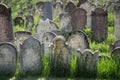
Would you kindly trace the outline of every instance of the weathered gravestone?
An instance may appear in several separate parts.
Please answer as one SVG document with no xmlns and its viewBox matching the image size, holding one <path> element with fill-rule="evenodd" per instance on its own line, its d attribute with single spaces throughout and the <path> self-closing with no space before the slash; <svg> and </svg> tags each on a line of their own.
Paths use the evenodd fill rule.
<svg viewBox="0 0 120 80">
<path fill-rule="evenodd" d="M 15 42 L 14 42 L 17 47 L 18 51 L 20 50 L 20 45 L 22 45 L 23 41 L 29 38 L 30 38 L 31 34 L 30 32 L 24 31 L 18 31 L 16 32 L 15 33 Z"/>
<path fill-rule="evenodd" d="M 120 40 L 118 40 L 113 43 L 115 44 L 110 44 L 110 51 L 112 52 L 115 48 L 120 47 Z"/>
<path fill-rule="evenodd" d="M 42 57 L 43 54 L 42 51 L 41 43 L 37 40 L 32 37 L 31 37 L 27 39 L 26 39 L 21 46 L 20 53 L 20 62 L 21 66 L 20 64 L 20 70 L 22 75 L 33 74 L 37 74 L 41 73 L 41 63 L 42 59 L 41 61 Z"/>
<path fill-rule="evenodd" d="M 50 44 L 51 44 L 53 40 L 56 36 L 56 34 L 52 32 L 48 32 L 44 33 L 42 38 L 42 42 L 44 46 L 44 53 L 48 53 L 49 51 Z"/>
<path fill-rule="evenodd" d="M 80 6 L 79 7 L 86 10 L 87 12 L 87 20 L 86 27 L 91 27 L 91 19 L 92 19 L 91 15 L 92 11 L 94 11 L 96 7 L 96 6 L 92 4 L 87 0 L 83 0 L 85 2 L 81 2 Z M 81 1 L 81 0 L 80 0 L 80 1 Z"/>
<path fill-rule="evenodd" d="M 54 18 L 59 17 L 59 16 L 63 11 L 63 6 L 62 2 L 55 2 L 57 3 L 53 4 L 53 16 Z"/>
<path fill-rule="evenodd" d="M 50 2 L 44 2 L 44 20 L 48 19 L 52 20 L 52 3 Z"/>
<path fill-rule="evenodd" d="M 118 55 L 120 56 L 120 47 L 116 47 L 112 52 L 111 54 L 115 56 L 119 56 Z"/>
<path fill-rule="evenodd" d="M 116 61 L 117 64 L 120 64 L 120 47 L 116 47 L 111 53 L 112 57 L 112 59 Z M 118 65 L 118 67 L 119 67 L 119 66 Z"/>
<path fill-rule="evenodd" d="M 98 56 L 98 51 L 92 52 L 91 50 L 87 49 L 81 52 L 80 53 L 80 57 L 78 58 L 77 65 L 77 76 L 79 76 L 84 77 L 82 76 L 87 77 L 92 77 L 97 75 L 97 70 Z M 87 74 L 86 75 L 86 73 L 87 73 Z"/>
<path fill-rule="evenodd" d="M 72 28 L 75 32 L 75 30 L 79 31 L 77 30 L 83 30 L 85 28 L 86 24 L 87 17 L 86 14 L 87 13 L 84 9 L 80 8 L 76 8 L 71 14 L 71 23 L 73 28 Z"/>
<path fill-rule="evenodd" d="M 75 8 L 76 10 L 76 5 L 75 7 L 74 3 L 70 2 L 69 1 L 65 7 L 65 12 L 68 12 L 69 16 L 74 10 Z"/>
<path fill-rule="evenodd" d="M 24 24 L 24 19 L 20 16 L 18 16 L 13 19 L 13 20 L 15 27 L 16 25 L 23 26 Z"/>
<path fill-rule="evenodd" d="M 39 38 L 40 42 L 42 42 L 42 38 L 44 33 L 47 32 L 51 32 L 55 30 L 58 30 L 58 26 L 53 22 L 50 20 L 48 19 L 44 21 L 40 21 L 37 27 L 37 31 L 36 29 L 37 33 L 38 35 L 39 33 Z"/>
<path fill-rule="evenodd" d="M 66 41 L 68 45 L 75 49 L 80 49 L 82 51 L 89 48 L 89 45 L 87 37 L 82 31 L 74 31 L 68 34 L 70 35 L 67 36 L 67 40 Z"/>
<path fill-rule="evenodd" d="M 89 0 L 79 0 L 78 4 L 77 2 L 77 7 L 78 7 L 82 6 L 80 5 L 83 4 Z"/>
<path fill-rule="evenodd" d="M 14 75 L 16 71 L 17 65 L 17 51 L 13 44 L 11 43 L 0 43 L 0 75 Z"/>
<path fill-rule="evenodd" d="M 67 14 L 69 13 L 63 13 L 61 14 L 60 15 L 60 22 L 61 28 L 60 28 L 63 33 L 67 32 L 71 32 L 72 30 L 71 21 L 71 17 Z"/>
<path fill-rule="evenodd" d="M 101 8 L 96 8 L 95 11 L 92 12 L 92 38 L 97 41 L 100 42 L 98 41 L 102 41 L 106 39 L 108 35 L 108 30 L 107 19 L 108 21 L 107 16 L 108 16 L 107 11 L 105 11 Z"/>
<path fill-rule="evenodd" d="M 43 13 L 44 6 L 44 2 L 37 2 L 36 5 L 38 11 L 42 13 Z"/>
<path fill-rule="evenodd" d="M 32 31 L 32 29 L 34 26 L 34 19 L 32 15 L 27 15 L 26 18 L 26 28 L 28 31 Z"/>
<path fill-rule="evenodd" d="M 60 77 L 64 77 L 69 75 L 70 71 L 70 59 L 71 61 L 70 56 L 70 51 L 67 46 L 66 46 L 64 37 L 62 36 L 56 36 L 53 41 L 51 46 L 50 47 L 50 55 L 49 53 L 50 57 L 50 74 L 53 76 Z"/>
<path fill-rule="evenodd" d="M 120 23 L 120 0 L 118 1 L 114 4 L 114 14 L 115 12 L 114 19 L 114 31 L 115 37 L 115 41 L 120 40 L 120 25 L 119 27 Z"/>
<path fill-rule="evenodd" d="M 11 41 L 13 40 L 13 34 L 12 21 L 11 13 L 11 9 L 6 6 L 7 5 L 1 4 L 0 5 L 0 42 Z"/>
</svg>

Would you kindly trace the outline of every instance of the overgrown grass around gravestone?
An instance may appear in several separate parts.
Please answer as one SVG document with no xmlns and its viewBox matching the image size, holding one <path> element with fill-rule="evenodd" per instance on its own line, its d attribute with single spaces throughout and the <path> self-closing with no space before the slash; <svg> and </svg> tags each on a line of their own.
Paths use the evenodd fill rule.
<svg viewBox="0 0 120 80">
<path fill-rule="evenodd" d="M 120 69 L 119 70 L 120 66 L 120 65 L 116 63 L 116 61 L 111 58 L 110 59 L 104 58 L 100 60 L 98 64 L 98 68 L 97 77 L 101 79 L 118 79 L 116 80 L 120 79 L 120 71 L 119 73 Z"/>
</svg>

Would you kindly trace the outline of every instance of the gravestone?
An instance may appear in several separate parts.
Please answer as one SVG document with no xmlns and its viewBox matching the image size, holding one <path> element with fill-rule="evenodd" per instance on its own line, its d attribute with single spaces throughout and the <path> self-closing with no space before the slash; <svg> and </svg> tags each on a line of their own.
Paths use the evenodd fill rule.
<svg viewBox="0 0 120 80">
<path fill-rule="evenodd" d="M 87 67 L 88 71 L 94 72 L 95 70 L 96 72 L 97 67 L 98 55 L 98 51 L 95 51 L 94 54 L 91 50 L 87 50 L 87 49 L 82 52 L 82 53 L 84 57 L 87 64 L 86 69 Z"/>
<path fill-rule="evenodd" d="M 31 36 L 31 33 L 26 31 L 19 31 L 15 32 L 15 42 L 14 42 L 17 47 L 18 51 L 20 51 L 20 45 L 22 45 L 23 41 L 27 39 Z"/>
<path fill-rule="evenodd" d="M 79 51 L 80 55 L 81 56 L 77 58 L 77 67 L 76 68 L 77 72 L 76 76 L 79 77 L 77 76 L 82 77 L 84 76 L 85 77 L 90 77 L 88 78 L 95 76 L 93 77 L 97 76 L 97 72 L 98 58 L 98 51 L 92 52 L 91 50 L 87 49 L 83 51 Z M 86 74 L 87 72 L 87 76 Z"/>
<path fill-rule="evenodd" d="M 82 51 L 89 48 L 89 45 L 87 37 L 82 31 L 72 31 L 74 32 L 70 32 L 67 37 L 66 41 L 68 45 L 77 50 L 78 49 L 80 49 Z"/>
<path fill-rule="evenodd" d="M 0 75 L 14 75 L 16 71 L 17 65 L 17 51 L 13 44 L 11 43 L 0 43 Z"/>
<path fill-rule="evenodd" d="M 49 51 L 50 44 L 51 44 L 53 40 L 56 36 L 56 34 L 52 32 L 48 32 L 44 33 L 42 38 L 42 42 L 44 46 L 44 53 L 48 53 Z"/>
<path fill-rule="evenodd" d="M 71 32 L 72 30 L 71 21 L 71 17 L 67 14 L 69 13 L 63 13 L 61 14 L 60 15 L 60 24 L 61 28 L 60 28 L 63 33 L 67 32 Z"/>
<path fill-rule="evenodd" d="M 42 38 L 44 33 L 47 32 L 51 32 L 55 30 L 58 30 L 58 26 L 53 22 L 50 20 L 48 19 L 44 21 L 40 21 L 37 27 L 37 31 L 36 29 L 37 33 L 38 35 L 39 33 L 39 37 L 41 43 L 42 42 Z"/>
<path fill-rule="evenodd" d="M 78 4 L 77 2 L 77 7 L 79 7 L 83 4 L 89 0 L 79 0 Z"/>
<path fill-rule="evenodd" d="M 26 28 L 28 31 L 32 31 L 32 29 L 34 26 L 34 19 L 32 15 L 27 15 L 26 18 Z"/>
<path fill-rule="evenodd" d="M 87 0 L 82 0 L 86 2 L 82 2 L 80 6 L 80 8 L 81 8 L 87 11 L 87 20 L 86 27 L 91 27 L 91 22 L 92 16 L 91 18 L 92 11 L 94 11 L 96 7 L 96 6 L 92 4 Z"/>
<path fill-rule="evenodd" d="M 71 61 L 70 56 L 70 51 L 67 46 L 66 46 L 64 37 L 62 36 L 56 36 L 53 41 L 51 46 L 50 47 L 50 55 L 49 53 L 50 57 L 50 61 L 49 59 L 50 63 L 50 74 L 57 77 L 63 77 L 64 75 L 64 77 L 68 75 L 69 75 L 70 71 L 70 59 Z"/>
<path fill-rule="evenodd" d="M 76 7 L 73 2 L 68 2 L 66 6 L 65 7 L 65 12 L 68 12 L 69 16 L 74 10 L 75 8 L 76 10 Z"/>
<path fill-rule="evenodd" d="M 42 13 L 43 13 L 44 6 L 44 2 L 37 2 L 36 5 L 37 10 Z"/>
<path fill-rule="evenodd" d="M 12 21 L 11 13 L 11 9 L 6 6 L 7 5 L 1 4 L 0 5 L 0 42 L 8 42 L 13 40 L 13 34 Z"/>
<path fill-rule="evenodd" d="M 33 38 L 34 37 L 29 37 L 31 38 L 26 39 L 21 46 L 20 51 L 20 65 L 21 63 L 20 67 L 20 71 L 22 75 L 32 74 L 30 75 L 34 74 L 38 74 L 41 73 L 41 61 L 43 53 L 42 54 L 42 49 L 41 44 L 38 40 Z"/>
<path fill-rule="evenodd" d="M 53 4 L 53 17 L 55 18 L 59 17 L 59 16 L 63 11 L 63 6 L 62 2 L 55 2 L 55 4 Z"/>
<path fill-rule="evenodd" d="M 113 43 L 115 44 L 110 44 L 110 52 L 112 52 L 115 48 L 120 47 L 120 40 L 118 40 Z"/>
<path fill-rule="evenodd" d="M 13 20 L 15 27 L 16 25 L 23 26 L 24 24 L 24 19 L 20 16 L 18 16 L 13 19 Z"/>
<path fill-rule="evenodd" d="M 71 23 L 73 28 L 71 28 L 75 31 L 78 30 L 76 31 L 80 30 L 83 30 L 85 28 L 86 24 L 87 17 L 86 14 L 87 13 L 84 9 L 80 8 L 76 8 L 71 14 Z"/>
<path fill-rule="evenodd" d="M 107 38 L 108 34 L 108 30 L 107 19 L 108 21 L 107 16 L 108 16 L 107 11 L 105 11 L 101 8 L 96 8 L 95 11 L 92 12 L 92 38 L 97 41 L 99 42 L 105 40 Z"/>
<path fill-rule="evenodd" d="M 52 3 L 50 2 L 44 2 L 44 20 L 48 19 L 52 20 Z"/>
<path fill-rule="evenodd" d="M 120 26 L 119 28 L 120 22 L 120 0 L 118 1 L 114 4 L 114 29 L 115 41 L 120 40 Z"/>
</svg>

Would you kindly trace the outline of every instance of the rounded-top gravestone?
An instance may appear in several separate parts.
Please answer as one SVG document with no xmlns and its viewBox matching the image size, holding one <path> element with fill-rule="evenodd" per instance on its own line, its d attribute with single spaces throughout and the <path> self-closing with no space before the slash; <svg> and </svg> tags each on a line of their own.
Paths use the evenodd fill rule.
<svg viewBox="0 0 120 80">
<path fill-rule="evenodd" d="M 82 31 L 73 31 L 72 33 L 71 31 L 67 37 L 67 40 L 66 41 L 68 45 L 75 49 L 80 49 L 82 51 L 89 48 L 89 45 L 87 37 Z"/>
<path fill-rule="evenodd" d="M 107 19 L 108 21 L 107 16 L 108 16 L 107 11 L 103 10 L 105 9 L 100 8 L 96 8 L 92 13 L 92 38 L 97 41 L 99 42 L 105 40 L 107 38 L 108 34 L 108 30 Z"/>
<path fill-rule="evenodd" d="M 83 30 L 84 29 L 86 25 L 87 17 L 86 13 L 87 13 L 84 9 L 80 8 L 76 8 L 71 14 L 71 20 L 72 28 L 74 31 L 78 30 L 76 31 L 81 30 Z"/>
<path fill-rule="evenodd" d="M 42 49 L 41 44 L 38 40 L 33 38 L 34 37 L 29 37 L 31 38 L 26 39 L 21 46 L 20 53 L 20 63 L 21 65 L 20 70 L 22 75 L 31 74 L 37 74 L 41 73 L 40 69 L 41 71 L 41 61 L 43 53 L 42 54 Z"/>
<path fill-rule="evenodd" d="M 13 34 L 12 21 L 11 13 L 11 9 L 6 6 L 7 5 L 1 4 L 0 5 L 0 42 L 6 42 L 4 41 L 9 42 L 13 40 Z"/>
<path fill-rule="evenodd" d="M 67 14 L 71 14 L 72 13 L 75 8 L 76 10 L 76 7 L 73 2 L 68 2 L 66 6 L 65 7 L 65 11 L 69 13 Z"/>
<path fill-rule="evenodd" d="M 17 50 L 12 43 L 0 43 L 0 75 L 11 75 L 15 74 L 17 66 Z"/>
</svg>

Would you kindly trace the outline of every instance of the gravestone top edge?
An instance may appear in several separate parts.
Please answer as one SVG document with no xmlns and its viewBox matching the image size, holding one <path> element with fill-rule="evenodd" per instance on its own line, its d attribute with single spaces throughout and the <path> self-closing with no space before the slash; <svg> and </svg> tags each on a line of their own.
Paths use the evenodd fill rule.
<svg viewBox="0 0 120 80">
<path fill-rule="evenodd" d="M 8 8 L 7 5 L 3 4 L 5 3 L 0 3 L 0 14 L 7 16 L 9 16 L 11 13 L 11 8 Z"/>
<path fill-rule="evenodd" d="M 32 33 L 28 31 L 19 31 L 15 32 L 15 37 L 17 33 L 22 33 L 32 35 Z"/>
<path fill-rule="evenodd" d="M 13 43 L 9 42 L 0 42 L 0 46 L 5 45 L 9 45 L 13 47 L 15 51 L 15 55 L 17 59 L 17 49 Z"/>
</svg>

